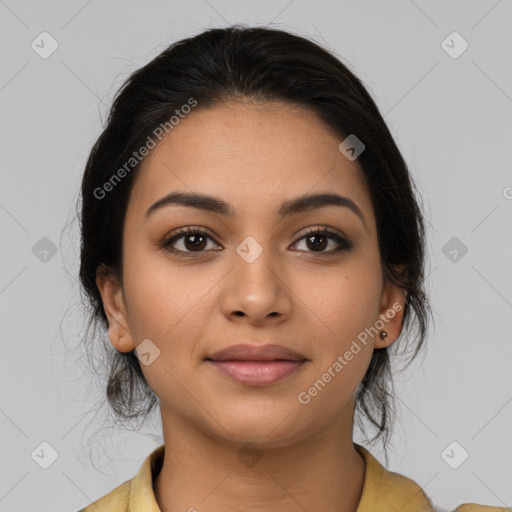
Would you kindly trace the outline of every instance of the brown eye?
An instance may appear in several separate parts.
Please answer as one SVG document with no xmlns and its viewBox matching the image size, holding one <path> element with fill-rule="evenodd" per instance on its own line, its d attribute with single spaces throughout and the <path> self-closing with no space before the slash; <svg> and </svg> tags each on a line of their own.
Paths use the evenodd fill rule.
<svg viewBox="0 0 512 512">
<path fill-rule="evenodd" d="M 201 234 L 189 234 L 183 236 L 184 244 L 185 248 L 192 251 L 201 250 L 205 248 L 206 244 L 206 236 Z"/>
<path fill-rule="evenodd" d="M 318 255 L 331 255 L 336 254 L 342 251 L 353 249 L 353 244 L 345 238 L 337 233 L 328 229 L 315 228 L 315 230 L 311 231 L 297 241 L 296 244 L 305 239 L 305 243 L 307 250 L 306 252 L 318 253 Z M 331 250 L 325 251 L 329 244 L 330 241 L 334 246 Z"/>
<path fill-rule="evenodd" d="M 171 237 L 166 239 L 161 246 L 164 249 L 174 253 L 183 253 L 183 255 L 187 255 L 187 253 L 202 253 L 206 247 L 209 240 L 214 241 L 205 230 L 196 228 L 183 228 L 171 234 Z"/>
<path fill-rule="evenodd" d="M 314 250 L 321 250 L 325 249 L 328 244 L 328 238 L 324 235 L 320 235 L 317 234 L 313 235 L 309 235 L 305 238 L 309 248 L 314 248 Z"/>
</svg>

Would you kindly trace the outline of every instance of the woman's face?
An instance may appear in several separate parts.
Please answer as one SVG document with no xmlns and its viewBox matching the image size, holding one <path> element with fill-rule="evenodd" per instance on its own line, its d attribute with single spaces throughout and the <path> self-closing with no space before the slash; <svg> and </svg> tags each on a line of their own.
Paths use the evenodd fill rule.
<svg viewBox="0 0 512 512">
<path fill-rule="evenodd" d="M 278 103 L 253 104 L 239 103 L 195 111 L 180 121 L 143 162 L 129 200 L 123 232 L 123 288 L 97 279 L 110 320 L 110 341 L 121 351 L 130 351 L 144 341 L 141 367 L 149 384 L 159 398 L 164 424 L 181 422 L 224 440 L 279 446 L 310 436 L 330 426 L 352 428 L 355 391 L 363 378 L 374 350 L 391 344 L 400 332 L 402 314 L 395 309 L 405 301 L 399 290 L 383 283 L 373 208 L 357 160 L 349 161 L 337 147 L 343 141 L 309 110 Z M 277 344 L 299 353 L 306 359 L 291 374 L 272 383 L 254 384 L 241 382 L 222 372 L 206 359 L 220 349 L 246 343 L 258 345 Z M 154 203 L 175 192 L 208 196 L 227 205 L 232 214 L 169 202 L 147 213 Z M 361 214 L 346 206 L 316 202 L 281 216 L 282 206 L 304 195 L 335 194 L 352 200 Z M 185 234 L 163 247 L 178 229 L 199 227 L 204 233 Z M 341 244 L 328 234 L 306 235 L 324 227 L 342 238 Z M 396 315 L 369 332 L 390 310 Z M 375 333 L 383 327 L 389 334 L 383 342 Z"/>
</svg>

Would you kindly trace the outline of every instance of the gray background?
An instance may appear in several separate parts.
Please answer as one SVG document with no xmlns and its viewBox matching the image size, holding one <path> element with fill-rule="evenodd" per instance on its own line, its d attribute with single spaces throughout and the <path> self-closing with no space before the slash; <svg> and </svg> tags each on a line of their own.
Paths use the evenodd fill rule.
<svg viewBox="0 0 512 512">
<path fill-rule="evenodd" d="M 166 1 L 30 1 L 0 0 L 0 133 L 1 149 L 0 224 L 1 234 L 0 291 L 2 356 L 0 360 L 0 511 L 76 511 L 134 475 L 149 452 L 162 442 L 159 417 L 138 433 L 105 428 L 105 411 L 94 409 L 103 398 L 102 384 L 88 372 L 79 347 L 84 324 L 76 278 L 78 270 L 78 232 L 74 209 L 85 160 L 99 132 L 114 93 L 126 77 L 174 41 L 209 27 L 235 23 L 268 24 L 309 36 L 346 59 L 373 95 L 410 167 L 424 201 L 428 225 L 428 286 L 435 312 L 436 328 L 429 337 L 427 353 L 395 380 L 401 421 L 396 427 L 389 468 L 413 478 L 440 507 L 452 508 L 465 501 L 498 506 L 512 505 L 512 445 L 510 438 L 512 419 L 512 243 L 512 175 L 511 171 L 512 75 L 510 62 L 512 1 L 351 1 L 261 0 L 257 2 L 220 0 Z M 59 43 L 56 51 L 44 60 L 30 45 L 45 30 Z M 59 455 L 48 469 L 41 468 L 30 455 L 45 440 Z M 448 54 L 442 42 L 455 30 L 470 44 L 456 59 Z M 448 465 L 445 450 L 454 440 L 470 455 L 456 470 Z M 453 53 L 461 48 L 461 41 L 447 39 Z M 56 254 L 42 252 L 51 244 L 55 245 Z M 457 446 L 451 457 L 456 460 L 462 450 Z M 372 453 L 383 462 L 382 453 L 376 448 Z"/>
</svg>

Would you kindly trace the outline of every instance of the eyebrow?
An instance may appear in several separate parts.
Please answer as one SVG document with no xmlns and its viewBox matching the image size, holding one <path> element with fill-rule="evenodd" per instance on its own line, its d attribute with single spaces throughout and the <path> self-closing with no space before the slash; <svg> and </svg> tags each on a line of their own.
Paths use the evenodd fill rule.
<svg viewBox="0 0 512 512">
<path fill-rule="evenodd" d="M 347 208 L 357 215 L 366 227 L 366 223 L 364 217 L 360 209 L 350 198 L 332 193 L 319 193 L 321 194 L 306 195 L 300 196 L 283 202 L 278 212 L 278 216 L 282 218 L 287 216 L 325 207 L 330 206 L 335 206 Z M 197 193 L 177 192 L 173 192 L 160 199 L 150 206 L 146 212 L 146 218 L 158 210 L 167 206 L 176 205 L 190 207 L 199 209 L 214 213 L 231 217 L 235 215 L 235 209 L 223 200 L 212 196 Z"/>
</svg>

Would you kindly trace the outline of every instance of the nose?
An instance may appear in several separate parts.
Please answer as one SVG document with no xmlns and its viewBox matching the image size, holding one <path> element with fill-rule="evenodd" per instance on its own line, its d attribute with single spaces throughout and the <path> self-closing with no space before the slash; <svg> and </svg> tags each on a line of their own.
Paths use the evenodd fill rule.
<svg viewBox="0 0 512 512">
<path fill-rule="evenodd" d="M 244 322 L 256 325 L 261 325 L 266 323 L 279 324 L 288 318 L 291 310 L 292 302 L 290 295 L 291 291 L 286 282 L 286 273 L 282 264 L 277 263 L 270 250 L 264 250 L 253 260 L 242 257 L 238 253 L 234 256 L 233 267 L 227 278 L 227 284 L 225 294 L 223 298 L 223 313 L 231 321 Z"/>
</svg>

